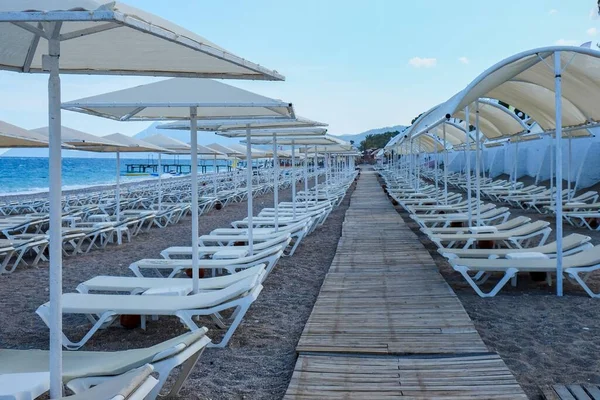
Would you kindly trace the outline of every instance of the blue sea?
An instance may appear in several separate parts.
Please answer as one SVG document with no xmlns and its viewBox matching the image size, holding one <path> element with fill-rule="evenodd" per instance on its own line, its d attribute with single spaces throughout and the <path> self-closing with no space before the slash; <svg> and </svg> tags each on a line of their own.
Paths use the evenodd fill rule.
<svg viewBox="0 0 600 400">
<path fill-rule="evenodd" d="M 0 194 L 25 194 L 48 191 L 49 181 L 48 158 L 34 158 L 0 157 Z M 63 190 L 78 189 L 90 186 L 106 184 L 114 184 L 116 180 L 116 159 L 92 158 L 62 158 L 62 182 Z M 121 183 L 139 180 L 157 179 L 157 177 L 147 176 L 123 176 L 126 170 L 126 164 L 133 164 L 146 163 L 150 160 L 142 159 L 122 159 L 120 161 Z M 163 159 L 163 164 L 172 164 L 176 162 L 183 165 L 189 165 L 189 160 L 179 160 L 175 161 L 169 158 L 168 160 Z M 212 171 L 211 160 L 204 160 L 200 163 L 206 163 L 208 172 Z"/>
</svg>

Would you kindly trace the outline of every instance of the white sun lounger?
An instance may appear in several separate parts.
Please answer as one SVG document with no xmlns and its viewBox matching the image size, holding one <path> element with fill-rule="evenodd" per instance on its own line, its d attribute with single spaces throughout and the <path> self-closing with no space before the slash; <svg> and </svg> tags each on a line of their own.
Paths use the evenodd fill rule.
<svg viewBox="0 0 600 400">
<path fill-rule="evenodd" d="M 497 225 L 486 225 L 494 228 L 498 232 L 510 230 L 531 222 L 531 218 L 523 216 L 520 216 Z M 431 228 L 421 228 L 420 230 L 424 233 L 428 235 L 435 234 L 448 234 L 469 233 L 471 228 L 469 227 L 446 227 L 438 228 L 435 227 Z"/>
<path fill-rule="evenodd" d="M 192 259 L 192 246 L 173 246 L 161 251 L 160 255 L 165 259 Z M 287 247 L 291 240 L 290 233 L 285 233 L 272 239 L 254 244 L 253 249 L 254 252 L 259 252 L 274 246 L 281 246 Z M 198 253 L 200 258 L 207 257 L 211 257 L 216 253 L 221 252 L 226 249 L 222 246 L 205 246 L 201 247 L 198 247 Z M 242 246 L 233 246 L 233 249 L 247 253 L 250 248 L 246 245 Z"/>
<path fill-rule="evenodd" d="M 283 253 L 283 249 L 284 245 L 278 245 L 256 252 L 251 256 L 227 259 L 199 259 L 199 269 L 205 269 L 214 271 L 221 270 L 226 270 L 229 274 L 233 274 L 241 270 L 253 267 L 260 264 L 266 264 L 266 272 L 265 279 L 272 270 Z M 131 264 L 129 268 L 136 276 L 141 277 L 146 276 L 143 271 L 151 272 L 155 276 L 172 278 L 176 276 L 180 273 L 192 267 L 192 259 L 142 259 Z M 232 250 L 238 247 L 231 247 Z M 167 273 L 166 277 L 164 273 Z"/>
<path fill-rule="evenodd" d="M 517 228 L 506 231 L 491 233 L 465 234 L 435 234 L 428 236 L 439 248 L 450 247 L 454 247 L 458 243 L 464 243 L 463 249 L 471 248 L 478 241 L 491 241 L 501 243 L 510 248 L 523 248 L 532 243 L 533 239 L 539 236 L 540 238 L 536 245 L 543 245 L 550 234 L 551 230 L 549 222 L 543 221 L 537 221 L 532 223 L 523 225 Z M 447 247 L 442 244 L 447 242 Z"/>
<path fill-rule="evenodd" d="M 515 277 L 518 272 L 544 272 L 549 273 L 556 272 L 556 259 L 472 259 L 465 259 L 459 258 L 450 260 L 451 264 L 456 271 L 460 273 L 480 297 L 493 297 L 504 287 L 507 282 Z M 593 292 L 585 282 L 590 274 L 600 268 L 600 245 L 587 250 L 563 257 L 563 272 L 580 285 L 590 297 L 600 298 L 600 294 Z M 484 292 L 480 287 L 492 273 L 503 273 L 502 279 L 488 292 Z M 477 274 L 473 277 L 469 276 L 469 272 Z"/>
<path fill-rule="evenodd" d="M 235 310 L 230 318 L 231 324 L 220 343 L 214 344 L 214 347 L 225 347 L 250 306 L 258 296 L 262 289 L 260 278 L 255 276 L 245 278 L 225 288 L 186 296 L 144 295 L 116 295 L 94 294 L 68 293 L 62 295 L 63 314 L 85 314 L 94 324 L 81 340 L 76 342 L 72 341 L 63 333 L 63 347 L 72 350 L 76 350 L 82 347 L 99 329 L 108 327 L 121 315 L 134 315 L 177 316 L 191 330 L 200 329 L 192 317 L 203 315 L 208 315 L 222 328 L 226 328 L 225 319 L 219 313 L 224 310 L 231 309 Z M 48 326 L 49 324 L 49 303 L 45 303 L 35 311 Z"/>
<path fill-rule="evenodd" d="M 196 364 L 198 359 L 211 340 L 206 336 L 207 328 L 201 328 L 148 348 L 109 352 L 95 351 L 63 352 L 63 380 L 71 390 L 77 394 L 86 391 L 92 386 L 150 363 L 158 375 L 158 382 L 146 399 L 156 399 L 173 369 L 181 365 L 182 369 L 167 396 L 176 396 Z M 47 372 L 49 363 L 49 352 L 45 350 L 17 350 L 1 349 L 0 354 L 0 374 Z"/>
<path fill-rule="evenodd" d="M 158 380 L 151 375 L 154 370 L 152 364 L 147 364 L 141 367 L 117 376 L 108 379 L 93 387 L 78 394 L 62 397 L 61 400 L 145 400 L 150 393 L 158 383 Z"/>
<path fill-rule="evenodd" d="M 460 249 L 442 248 L 438 249 L 438 253 L 449 259 L 460 258 L 487 258 L 491 259 L 498 258 L 504 258 L 508 254 L 533 252 L 545 254 L 550 258 L 556 257 L 557 247 L 556 241 L 539 246 L 520 249 Z M 593 247 L 590 243 L 591 237 L 579 234 L 571 234 L 563 238 L 562 246 L 563 250 L 563 255 L 569 255 Z"/>
<path fill-rule="evenodd" d="M 191 292 L 193 283 L 191 278 L 156 278 L 134 277 L 108 276 L 97 276 L 78 285 L 76 290 L 81 293 L 87 293 L 100 291 L 105 292 L 127 292 L 130 294 L 139 294 L 151 289 L 158 289 L 183 288 L 187 289 Z M 262 282 L 263 276 L 266 272 L 264 263 L 259 265 L 245 269 L 233 274 L 207 278 L 203 278 L 199 280 L 199 290 L 204 291 L 216 290 L 225 288 L 243 279 L 250 277 L 258 277 Z"/>
</svg>

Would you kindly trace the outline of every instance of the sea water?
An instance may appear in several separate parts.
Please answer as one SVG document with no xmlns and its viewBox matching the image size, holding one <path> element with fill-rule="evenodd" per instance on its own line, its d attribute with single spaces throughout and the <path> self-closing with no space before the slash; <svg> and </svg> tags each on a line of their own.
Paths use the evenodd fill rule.
<svg viewBox="0 0 600 400">
<path fill-rule="evenodd" d="M 0 195 L 26 194 L 47 191 L 49 184 L 49 158 L 34 158 L 0 157 Z M 112 184 L 116 182 L 117 167 L 115 158 L 110 159 L 98 158 L 62 158 L 62 184 L 63 190 L 78 189 L 96 185 Z M 119 170 L 122 174 L 120 179 L 122 183 L 139 180 L 158 179 L 149 175 L 135 176 L 122 176 L 126 169 L 126 164 L 134 164 L 147 163 L 146 159 L 127 159 L 121 158 Z M 203 160 L 202 163 L 206 165 L 207 172 L 212 171 L 211 160 Z M 189 160 L 178 160 L 178 164 L 189 165 Z M 163 163 L 173 164 L 173 160 L 163 161 Z"/>
</svg>

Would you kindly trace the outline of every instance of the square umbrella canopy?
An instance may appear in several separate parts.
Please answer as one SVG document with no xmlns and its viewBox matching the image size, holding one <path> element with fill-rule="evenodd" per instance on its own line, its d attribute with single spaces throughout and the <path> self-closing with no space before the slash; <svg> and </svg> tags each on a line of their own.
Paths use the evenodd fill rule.
<svg viewBox="0 0 600 400">
<path fill-rule="evenodd" d="M 293 109 L 292 104 L 263 96 L 217 81 L 208 79 L 195 79 L 175 78 L 63 103 L 63 109 L 80 112 L 120 121 L 151 121 L 189 118 L 189 107 L 197 107 L 197 113 L 196 120 L 229 118 L 234 119 L 243 119 L 253 117 L 272 117 L 293 119 Z"/>
<path fill-rule="evenodd" d="M 80 150 L 85 150 L 86 147 L 90 147 L 90 151 L 99 151 L 92 149 L 106 146 L 113 149 L 120 147 L 127 147 L 127 145 L 112 140 L 97 136 L 74 129 L 63 126 L 61 128 L 61 143 L 70 145 Z M 48 139 L 50 139 L 50 131 L 49 127 L 44 127 L 40 128 L 34 129 L 30 131 Z M 116 150 L 107 150 L 113 152 Z"/>
<path fill-rule="evenodd" d="M 191 148 L 192 236 L 192 248 L 197 248 L 199 235 L 198 220 L 198 162 L 197 123 L 198 119 L 228 118 L 269 117 L 274 116 L 291 119 L 295 117 L 292 104 L 263 96 L 212 80 L 175 78 L 64 103 L 62 107 L 68 110 L 123 121 L 138 121 L 180 119 L 190 119 Z M 193 293 L 199 293 L 199 260 L 198 253 L 194 251 L 192 255 Z M 251 170 L 248 176 L 249 202 L 249 214 L 252 206 L 251 180 Z M 251 233 L 250 235 L 250 252 L 252 255 Z"/>
<path fill-rule="evenodd" d="M 232 130 L 244 130 L 249 124 L 254 131 L 260 129 L 289 128 L 316 127 L 325 127 L 329 125 L 311 120 L 297 115 L 295 119 L 281 118 L 269 118 L 238 120 L 240 119 L 232 120 L 198 121 L 198 130 L 204 130 L 226 132 Z M 189 121 L 178 121 L 159 125 L 158 124 L 157 129 L 186 130 L 190 130 L 190 125 Z"/>
<path fill-rule="evenodd" d="M 0 120 L 0 148 L 43 148 L 48 147 L 48 139 L 43 136 Z"/>
<path fill-rule="evenodd" d="M 62 24 L 56 37 L 61 41 L 61 71 L 67 73 L 203 77 L 272 80 L 283 80 L 284 76 L 233 54 L 200 36 L 160 17 L 122 3 L 103 0 L 5 0 L 0 5 L 0 21 L 9 22 L 0 26 L 0 37 L 4 38 L 0 49 L 0 68 L 20 72 L 47 72 L 43 61 L 47 39 L 54 34 L 53 30 L 48 31 L 36 24 L 45 22 Z"/>
<path fill-rule="evenodd" d="M 61 211 L 61 170 L 60 159 L 61 137 L 61 92 L 59 72 L 79 74 L 100 74 L 201 77 L 240 79 L 284 80 L 283 76 L 232 54 L 195 34 L 159 17 L 120 3 L 94 0 L 5 0 L 0 5 L 0 69 L 18 72 L 46 72 L 50 74 L 48 88 L 49 108 L 50 222 L 50 396 L 57 399 L 62 396 L 62 325 L 61 306 L 62 284 Z"/>
<path fill-rule="evenodd" d="M 244 153 L 226 146 L 221 145 L 217 143 L 213 143 L 206 146 L 207 147 L 214 150 L 226 155 L 227 157 L 234 158 L 242 158 L 244 155 Z"/>
<path fill-rule="evenodd" d="M 100 138 L 117 144 L 116 145 L 104 144 L 94 145 L 86 142 L 85 145 L 81 146 L 77 143 L 73 148 L 87 151 L 116 153 L 116 194 L 115 198 L 116 204 L 116 218 L 118 222 L 120 219 L 120 153 L 125 152 L 156 152 L 161 153 L 170 151 L 160 147 L 129 136 L 124 135 L 120 133 L 109 134 Z"/>
<path fill-rule="evenodd" d="M 254 138 L 259 137 L 271 137 L 276 136 L 277 138 L 289 136 L 314 135 L 324 135 L 327 133 L 327 129 L 323 128 L 309 127 L 304 128 L 275 129 L 253 129 L 250 135 Z M 218 134 L 227 137 L 234 138 L 246 136 L 246 132 L 242 130 L 229 130 Z"/>
<path fill-rule="evenodd" d="M 302 137 L 307 140 L 322 140 L 333 143 L 333 139 L 327 139 L 325 134 L 326 129 L 313 127 L 293 128 L 284 128 L 261 129 L 256 132 L 247 131 L 245 143 L 248 150 L 253 140 L 264 141 L 259 144 L 272 144 L 273 148 L 272 155 L 274 159 L 274 188 L 275 228 L 278 229 L 279 199 L 279 185 L 278 181 L 279 175 L 279 166 L 277 148 L 278 145 L 291 144 L 292 173 L 295 174 L 295 144 L 293 138 Z M 293 216 L 296 217 L 296 192 L 295 175 L 293 175 L 292 180 L 292 192 Z M 238 137 L 242 136 L 240 131 L 219 132 L 220 135 Z M 305 166 L 304 170 L 305 174 L 305 192 L 308 192 L 308 184 L 307 157 L 305 157 Z M 315 176 L 315 185 L 317 184 L 318 176 Z"/>
</svg>

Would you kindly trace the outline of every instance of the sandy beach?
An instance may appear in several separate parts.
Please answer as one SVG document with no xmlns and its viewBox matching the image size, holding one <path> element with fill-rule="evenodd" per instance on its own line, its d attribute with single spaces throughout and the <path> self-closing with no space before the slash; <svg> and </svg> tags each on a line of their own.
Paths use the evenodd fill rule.
<svg viewBox="0 0 600 400">
<path fill-rule="evenodd" d="M 343 204 L 332 212 L 326 223 L 305 239 L 292 257 L 282 258 L 265 283 L 265 287 L 258 299 L 252 306 L 227 347 L 223 349 L 206 349 L 180 395 L 182 399 L 280 399 L 286 390 L 296 359 L 295 347 L 335 252 L 344 216 L 349 201 L 348 194 Z M 0 348 L 45 349 L 48 345 L 48 329 L 35 312 L 37 307 L 48 300 L 48 268 L 43 264 L 38 268 L 18 268 L 15 272 L 0 278 L 0 291 L 3 295 L 0 301 Z M 113 246 L 64 260 L 64 292 L 73 292 L 78 284 L 99 274 L 133 276 L 127 267 L 131 262 L 143 258 L 159 258 L 160 250 L 173 245 L 190 245 L 191 219 L 188 217 L 180 223 L 163 229 L 154 229 L 121 246 Z M 187 330 L 174 318 L 163 318 L 158 321 L 150 321 L 146 331 L 139 329 L 127 330 L 118 326 L 97 333 L 82 350 L 116 350 L 149 346 L 183 333 Z M 214 210 L 200 217 L 200 234 L 206 233 L 218 227 L 227 227 L 231 221 L 246 217 L 246 202 L 232 204 L 220 211 Z M 89 325 L 84 316 L 68 316 L 63 319 L 66 334 L 76 337 L 84 334 Z M 273 205 L 272 193 L 255 198 L 254 212 Z M 221 333 L 208 318 L 204 318 L 210 337 L 218 338 Z M 291 189 L 280 191 L 280 201 L 290 201 Z"/>
</svg>

